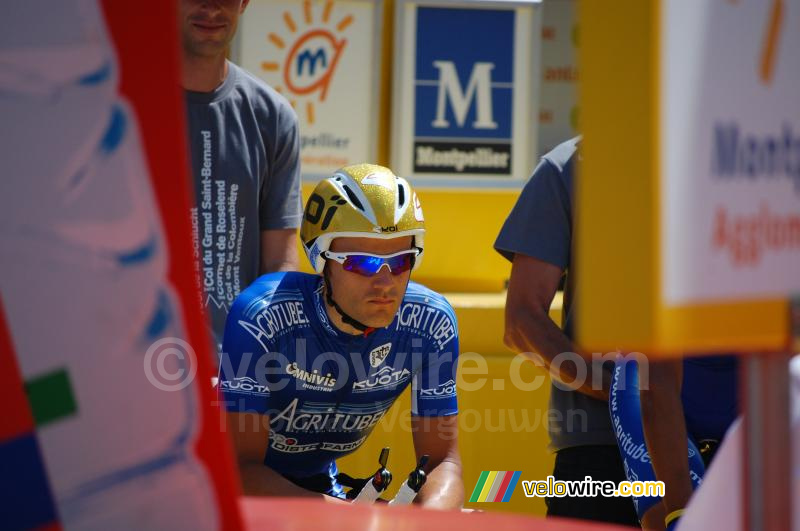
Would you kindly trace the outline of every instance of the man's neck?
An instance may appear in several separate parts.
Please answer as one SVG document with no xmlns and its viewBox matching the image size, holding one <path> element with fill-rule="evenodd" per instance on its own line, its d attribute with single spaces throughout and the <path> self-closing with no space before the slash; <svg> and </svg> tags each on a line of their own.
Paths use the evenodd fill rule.
<svg viewBox="0 0 800 531">
<path fill-rule="evenodd" d="M 228 67 L 225 55 L 221 54 L 215 57 L 210 57 L 196 56 L 184 54 L 183 59 L 182 85 L 184 89 L 196 92 L 212 92 L 224 82 L 228 73 Z"/>
<path fill-rule="evenodd" d="M 340 313 L 332 306 L 327 301 L 327 297 L 323 293 L 323 300 L 327 316 L 333 325 L 339 330 L 347 334 L 356 336 L 363 335 L 363 332 L 344 322 Z M 328 291 L 326 286 L 322 289 Z"/>
</svg>

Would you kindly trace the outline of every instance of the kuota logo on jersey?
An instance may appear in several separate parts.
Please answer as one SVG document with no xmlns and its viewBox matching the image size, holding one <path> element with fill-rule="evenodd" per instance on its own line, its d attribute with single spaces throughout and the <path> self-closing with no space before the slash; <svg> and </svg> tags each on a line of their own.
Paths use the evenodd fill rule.
<svg viewBox="0 0 800 531">
<path fill-rule="evenodd" d="M 451 379 L 431 389 L 424 389 L 420 391 L 420 396 L 430 398 L 442 398 L 456 396 L 456 385 L 455 380 Z"/>
<path fill-rule="evenodd" d="M 515 13 L 512 9 L 502 10 L 420 7 L 417 11 L 417 57 L 415 80 L 414 171 L 429 173 L 511 174 L 511 158 Z M 475 35 L 482 35 L 482 46 L 474 46 Z"/>
<path fill-rule="evenodd" d="M 261 64 L 262 70 L 269 73 L 280 73 L 283 84 L 275 87 L 280 92 L 288 92 L 288 97 L 309 97 L 315 95 L 318 102 L 325 102 L 330 84 L 334 78 L 339 62 L 348 42 L 344 34 L 354 21 L 353 14 L 338 14 L 332 1 L 326 1 L 321 10 L 315 10 L 315 6 L 308 0 L 303 3 L 302 13 L 288 10 L 283 13 L 284 30 L 280 32 L 271 32 L 266 36 L 274 48 L 277 56 L 282 58 L 278 61 L 266 61 Z M 313 98 L 305 101 L 305 116 L 308 124 L 315 124 L 315 110 Z M 292 105 L 296 106 L 296 101 L 292 99 Z M 300 27 L 298 20 L 305 26 Z"/>
<path fill-rule="evenodd" d="M 353 393 L 357 393 L 381 390 L 395 387 L 409 379 L 411 374 L 409 370 L 404 368 L 396 370 L 393 367 L 385 366 L 373 375 L 366 379 L 361 381 L 354 382 L 353 387 Z"/>
<path fill-rule="evenodd" d="M 261 385 L 253 378 L 245 376 L 246 377 L 235 378 L 231 380 L 223 380 L 218 384 L 222 390 L 260 396 L 265 396 L 269 394 L 267 386 Z"/>
</svg>

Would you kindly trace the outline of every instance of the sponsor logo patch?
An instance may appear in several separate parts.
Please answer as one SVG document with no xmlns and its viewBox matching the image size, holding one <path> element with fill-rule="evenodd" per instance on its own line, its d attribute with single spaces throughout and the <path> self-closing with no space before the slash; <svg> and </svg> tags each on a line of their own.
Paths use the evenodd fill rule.
<svg viewBox="0 0 800 531">
<path fill-rule="evenodd" d="M 221 389 L 223 390 L 259 396 L 266 396 L 270 393 L 266 385 L 261 385 L 253 378 L 245 376 L 246 377 L 235 378 L 231 380 L 224 380 L 219 383 Z"/>
<path fill-rule="evenodd" d="M 369 354 L 369 359 L 371 367 L 376 368 L 385 360 L 391 349 L 392 343 L 387 343 L 373 349 Z"/>
<path fill-rule="evenodd" d="M 421 396 L 432 398 L 438 398 L 451 397 L 456 395 L 456 385 L 455 380 L 451 379 L 431 389 L 423 389 L 419 392 Z"/>
<path fill-rule="evenodd" d="M 359 447 L 363 444 L 367 437 L 365 436 L 357 440 L 346 443 L 339 443 L 323 442 L 321 446 L 321 450 L 324 450 L 336 452 L 349 452 L 353 451 Z"/>
<path fill-rule="evenodd" d="M 393 367 L 385 366 L 370 377 L 365 380 L 354 382 L 353 387 L 353 393 L 359 393 L 393 388 L 409 379 L 411 374 L 409 370 L 404 368 L 396 370 Z"/>
<path fill-rule="evenodd" d="M 319 370 L 307 371 L 299 367 L 297 363 L 294 362 L 286 367 L 286 372 L 300 382 L 303 388 L 314 390 L 331 391 L 335 388 L 337 380 L 329 373 L 324 375 L 319 374 Z"/>
<path fill-rule="evenodd" d="M 296 398 L 274 417 L 270 417 L 270 428 L 276 432 L 285 431 L 296 433 L 350 432 L 362 431 L 370 428 L 379 422 L 387 410 L 378 411 L 374 413 L 364 414 L 339 413 L 332 406 L 327 412 L 312 412 L 297 408 L 300 401 Z"/>
<path fill-rule="evenodd" d="M 297 439 L 285 436 L 276 432 L 272 432 L 270 435 L 270 447 L 277 451 L 285 453 L 302 453 L 316 450 L 318 447 L 318 443 L 304 444 L 298 444 Z"/>
</svg>

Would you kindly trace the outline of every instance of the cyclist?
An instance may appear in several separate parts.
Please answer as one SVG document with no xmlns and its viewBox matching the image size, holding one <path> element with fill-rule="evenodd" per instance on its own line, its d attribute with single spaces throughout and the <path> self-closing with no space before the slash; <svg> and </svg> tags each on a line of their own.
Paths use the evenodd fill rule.
<svg viewBox="0 0 800 531">
<path fill-rule="evenodd" d="M 620 357 L 615 367 L 610 394 L 609 407 L 627 478 L 631 481 L 662 481 L 666 484 L 664 500 L 659 497 L 633 497 L 637 513 L 644 527 L 650 529 L 674 528 L 694 489 L 701 484 L 704 473 L 725 433 L 737 416 L 737 362 L 735 356 L 707 356 L 703 357 L 688 357 L 681 361 L 650 362 L 648 369 L 640 372 L 638 360 Z"/>
<path fill-rule="evenodd" d="M 317 185 L 306 204 L 300 237 L 315 274 L 285 272 L 263 275 L 236 299 L 227 321 L 219 380 L 246 494 L 345 497 L 335 460 L 356 450 L 405 388 L 412 386 L 411 426 L 417 459 L 428 454 L 427 481 L 415 500 L 422 505 L 439 508 L 458 508 L 464 503 L 460 460 L 457 444 L 457 406 L 455 384 L 458 349 L 457 323 L 453 309 L 441 295 L 409 280 L 411 271 L 419 267 L 424 251 L 424 219 L 419 199 L 406 180 L 395 176 L 389 169 L 367 163 L 342 168 Z"/>
</svg>

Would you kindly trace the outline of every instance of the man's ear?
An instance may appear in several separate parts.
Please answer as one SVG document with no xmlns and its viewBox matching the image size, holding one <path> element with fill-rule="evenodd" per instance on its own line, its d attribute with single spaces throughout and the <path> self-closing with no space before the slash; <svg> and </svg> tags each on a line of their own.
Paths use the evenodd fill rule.
<svg viewBox="0 0 800 531">
<path fill-rule="evenodd" d="M 247 6 L 248 6 L 250 0 L 242 0 L 242 3 L 240 7 L 240 14 L 242 14 Z"/>
</svg>

